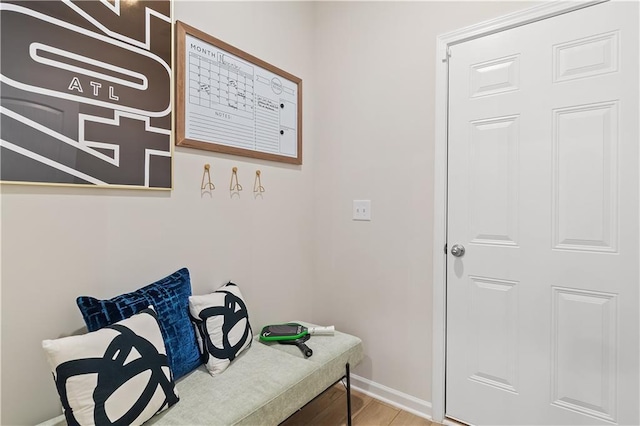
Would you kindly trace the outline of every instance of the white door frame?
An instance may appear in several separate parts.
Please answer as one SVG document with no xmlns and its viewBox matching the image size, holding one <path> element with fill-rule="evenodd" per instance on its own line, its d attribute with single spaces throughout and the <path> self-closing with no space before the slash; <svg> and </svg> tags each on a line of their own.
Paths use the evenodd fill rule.
<svg viewBox="0 0 640 426">
<path fill-rule="evenodd" d="M 433 318 L 432 417 L 435 422 L 443 423 L 445 414 L 446 322 L 446 255 L 444 251 L 447 229 L 447 221 L 448 111 L 448 72 L 447 53 L 450 46 L 474 39 L 594 5 L 609 0 L 592 0 L 578 3 L 574 2 L 552 1 L 498 18 L 438 36 L 436 54 L 436 90 L 434 192 L 434 227 L 433 284 Z"/>
</svg>

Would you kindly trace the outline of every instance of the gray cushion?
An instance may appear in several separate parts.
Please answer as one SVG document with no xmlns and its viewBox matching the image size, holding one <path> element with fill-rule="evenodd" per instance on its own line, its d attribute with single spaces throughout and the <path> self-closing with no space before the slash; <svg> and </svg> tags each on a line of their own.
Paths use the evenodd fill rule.
<svg viewBox="0 0 640 426">
<path fill-rule="evenodd" d="M 277 425 L 342 377 L 345 373 L 345 364 L 349 363 L 353 367 L 363 359 L 362 341 L 358 338 L 344 333 L 337 332 L 332 336 L 314 336 L 306 343 L 313 351 L 313 356 L 305 359 L 298 347 L 273 343 L 266 344 L 255 338 L 253 344 L 235 360 L 223 374 L 212 378 L 203 365 L 175 383 L 181 399 L 176 405 L 154 417 L 145 424 L 170 425 Z M 307 327 L 312 324 L 299 322 Z M 51 426 L 59 423 L 46 423 Z"/>
</svg>

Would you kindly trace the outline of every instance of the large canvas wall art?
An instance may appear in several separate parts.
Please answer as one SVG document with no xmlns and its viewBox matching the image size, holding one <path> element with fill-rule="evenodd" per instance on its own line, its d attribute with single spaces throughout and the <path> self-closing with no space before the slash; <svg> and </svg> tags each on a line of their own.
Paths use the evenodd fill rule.
<svg viewBox="0 0 640 426">
<path fill-rule="evenodd" d="M 4 183 L 68 184 L 85 186 L 170 189 L 172 185 L 172 161 L 171 66 L 172 30 L 170 1 L 99 0 L 85 1 L 57 0 L 53 1 L 1 1 L 0 6 L 0 84 L 0 180 Z"/>
</svg>

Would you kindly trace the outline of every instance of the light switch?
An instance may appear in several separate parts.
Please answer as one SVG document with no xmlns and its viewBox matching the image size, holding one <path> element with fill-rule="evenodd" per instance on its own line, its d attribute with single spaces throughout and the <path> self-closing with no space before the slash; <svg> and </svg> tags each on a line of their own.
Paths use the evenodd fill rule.
<svg viewBox="0 0 640 426">
<path fill-rule="evenodd" d="M 371 221 L 371 200 L 353 200 L 353 220 L 364 221 Z"/>
</svg>

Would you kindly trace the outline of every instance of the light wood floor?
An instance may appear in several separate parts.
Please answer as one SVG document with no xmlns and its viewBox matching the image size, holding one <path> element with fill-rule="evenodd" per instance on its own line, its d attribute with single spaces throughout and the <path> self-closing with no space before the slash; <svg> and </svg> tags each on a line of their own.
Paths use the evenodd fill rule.
<svg viewBox="0 0 640 426">
<path fill-rule="evenodd" d="M 442 426 L 382 402 L 352 389 L 351 395 L 353 422 L 353 426 Z M 338 383 L 324 392 L 284 422 L 279 426 L 293 426 L 316 425 L 339 426 L 346 425 L 346 390 L 342 384 Z"/>
</svg>

